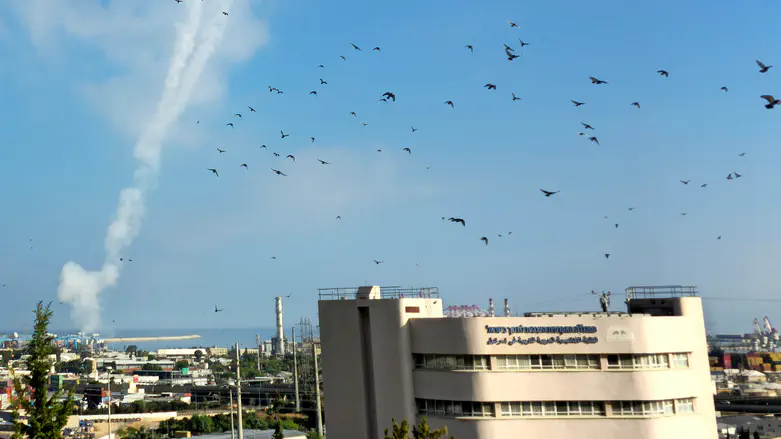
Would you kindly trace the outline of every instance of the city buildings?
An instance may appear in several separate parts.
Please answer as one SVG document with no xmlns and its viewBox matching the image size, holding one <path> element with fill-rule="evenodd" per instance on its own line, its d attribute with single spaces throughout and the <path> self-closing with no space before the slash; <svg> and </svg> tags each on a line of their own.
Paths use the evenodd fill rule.
<svg viewBox="0 0 781 439">
<path fill-rule="evenodd" d="M 417 422 L 425 415 L 433 427 L 447 426 L 450 433 L 459 439 L 531 437 L 537 438 L 664 439 L 673 438 L 716 439 L 717 430 L 701 300 L 693 287 L 631 287 L 626 290 L 626 312 L 527 313 L 522 317 L 484 317 L 446 318 L 437 288 L 405 289 L 372 286 L 349 290 L 321 290 L 319 305 L 324 389 L 328 405 L 326 424 L 329 435 L 341 439 L 381 439 L 392 418 Z"/>
</svg>

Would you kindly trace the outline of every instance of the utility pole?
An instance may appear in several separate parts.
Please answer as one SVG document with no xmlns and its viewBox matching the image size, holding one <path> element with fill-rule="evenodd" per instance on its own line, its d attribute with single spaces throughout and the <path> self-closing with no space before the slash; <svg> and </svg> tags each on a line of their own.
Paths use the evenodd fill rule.
<svg viewBox="0 0 781 439">
<path fill-rule="evenodd" d="M 111 439 L 111 432 L 112 428 L 111 423 L 111 404 L 112 400 L 111 385 L 110 387 L 111 381 L 111 372 L 112 368 L 108 366 L 108 386 L 107 390 L 108 394 L 108 413 L 107 417 L 108 429 L 108 439 Z"/>
<path fill-rule="evenodd" d="M 298 383 L 297 357 L 297 351 L 295 331 L 295 325 L 292 328 L 292 344 L 294 367 L 294 379 L 295 401 L 295 411 L 300 413 L 299 381 Z"/>
<path fill-rule="evenodd" d="M 257 370 L 260 371 L 261 371 L 260 352 L 260 342 L 259 335 L 256 335 L 257 358 Z"/>
<path fill-rule="evenodd" d="M 232 395 L 233 395 L 232 389 L 229 384 L 228 388 L 229 392 L 230 404 L 230 412 L 231 434 L 231 439 L 235 439 L 234 415 L 233 406 L 233 399 Z"/>
<path fill-rule="evenodd" d="M 320 387 L 319 384 L 319 373 L 317 355 L 317 344 L 313 342 L 312 344 L 313 354 L 314 367 L 315 387 L 316 401 L 317 419 L 317 431 L 319 435 L 323 436 L 323 427 L 321 409 Z"/>
<path fill-rule="evenodd" d="M 237 386 L 237 394 L 238 414 L 237 418 L 238 424 L 238 439 L 244 439 L 243 430 L 242 408 L 241 387 L 240 362 L 239 344 L 237 343 L 235 344 L 236 350 L 236 358 L 237 362 L 236 371 L 237 378 L 236 382 Z"/>
</svg>

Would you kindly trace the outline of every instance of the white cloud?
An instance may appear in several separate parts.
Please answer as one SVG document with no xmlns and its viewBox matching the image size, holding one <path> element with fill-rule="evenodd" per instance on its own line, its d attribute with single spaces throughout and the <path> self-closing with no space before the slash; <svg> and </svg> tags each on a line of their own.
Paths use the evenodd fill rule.
<svg viewBox="0 0 781 439">
<path fill-rule="evenodd" d="M 87 99 L 119 132 L 130 140 L 134 140 L 152 114 L 163 85 L 160 79 L 165 77 L 177 29 L 173 24 L 179 22 L 185 14 L 185 7 L 172 1 L 114 1 L 104 2 L 73 0 L 11 0 L 10 5 L 22 22 L 28 28 L 30 40 L 40 55 L 49 60 L 53 69 L 66 68 L 94 60 L 70 58 L 75 51 L 68 50 L 73 44 L 100 51 L 111 67 L 112 74 L 95 83 L 77 84 Z M 249 0 L 236 0 L 231 8 L 228 26 L 223 37 L 225 43 L 220 45 L 192 94 L 189 106 L 199 108 L 206 119 L 227 93 L 226 72 L 230 65 L 247 60 L 268 41 L 268 31 L 265 21 L 256 16 Z M 187 130 L 175 129 L 170 134 L 174 143 L 199 141 L 200 137 L 188 135 Z M 204 5 L 206 13 L 221 14 L 219 2 L 208 2 Z M 93 53 L 88 51 L 78 51 L 83 54 Z"/>
</svg>

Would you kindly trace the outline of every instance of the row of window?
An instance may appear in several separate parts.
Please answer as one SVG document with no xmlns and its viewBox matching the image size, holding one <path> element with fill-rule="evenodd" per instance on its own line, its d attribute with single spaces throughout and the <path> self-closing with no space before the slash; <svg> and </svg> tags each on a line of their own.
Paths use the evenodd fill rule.
<svg viewBox="0 0 781 439">
<path fill-rule="evenodd" d="M 653 401 L 615 401 L 611 402 L 591 401 L 542 401 L 520 402 L 499 402 L 499 417 L 539 417 L 606 416 L 606 406 L 610 406 L 612 416 L 632 416 L 647 417 L 670 416 L 677 414 L 690 413 L 694 412 L 694 398 Z M 484 402 L 432 400 L 428 399 L 416 399 L 418 413 L 422 415 L 431 415 L 449 417 L 496 417 L 496 403 Z"/>
<path fill-rule="evenodd" d="M 597 354 L 535 354 L 531 355 L 497 355 L 495 369 L 500 370 L 542 370 L 601 369 L 601 356 Z M 684 353 L 663 354 L 607 354 L 607 369 L 612 370 L 674 368 L 689 368 L 689 353 Z M 490 356 L 484 355 L 452 355 L 430 354 L 414 354 L 415 367 L 419 369 L 470 370 L 490 370 Z"/>
</svg>

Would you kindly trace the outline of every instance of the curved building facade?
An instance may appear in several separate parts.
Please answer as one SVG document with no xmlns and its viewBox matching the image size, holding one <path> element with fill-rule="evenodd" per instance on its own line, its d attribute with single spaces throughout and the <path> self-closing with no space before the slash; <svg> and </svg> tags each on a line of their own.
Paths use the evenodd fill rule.
<svg viewBox="0 0 781 439">
<path fill-rule="evenodd" d="M 717 431 L 701 301 L 690 287 L 628 288 L 627 312 L 528 313 L 523 317 L 444 317 L 442 302 L 436 289 L 406 290 L 360 287 L 356 292 L 332 291 L 322 295 L 319 303 L 324 390 L 327 402 L 326 423 L 329 436 L 341 439 L 381 439 L 392 418 L 418 422 L 424 415 L 433 427 L 445 426 L 458 439 L 529 437 L 559 438 L 642 439 L 680 437 L 691 439 L 716 439 Z"/>
</svg>

